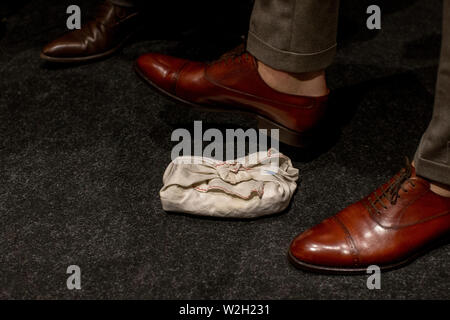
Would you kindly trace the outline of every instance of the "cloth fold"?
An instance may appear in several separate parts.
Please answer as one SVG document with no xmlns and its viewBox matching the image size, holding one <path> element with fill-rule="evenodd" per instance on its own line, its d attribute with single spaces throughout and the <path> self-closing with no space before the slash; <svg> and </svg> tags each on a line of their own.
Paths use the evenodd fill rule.
<svg viewBox="0 0 450 320">
<path fill-rule="evenodd" d="M 240 218 L 253 218 L 276 213 L 285 209 L 288 205 L 297 186 L 298 174 L 298 169 L 293 167 L 290 159 L 273 148 L 268 151 L 256 153 L 232 162 L 223 162 L 209 158 L 195 157 L 179 157 L 172 161 L 166 169 L 163 178 L 163 186 L 160 192 L 161 201 L 164 211 L 181 212 L 198 215 L 219 217 Z"/>
</svg>

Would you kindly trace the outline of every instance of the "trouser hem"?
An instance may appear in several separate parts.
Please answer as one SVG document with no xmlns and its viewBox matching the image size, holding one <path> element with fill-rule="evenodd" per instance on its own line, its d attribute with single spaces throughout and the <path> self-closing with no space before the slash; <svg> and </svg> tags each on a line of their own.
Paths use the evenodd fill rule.
<svg viewBox="0 0 450 320">
<path fill-rule="evenodd" d="M 417 175 L 421 176 L 430 180 L 450 186 L 450 166 L 446 164 L 440 162 L 436 162 L 428 159 L 423 158 L 420 154 L 420 151 L 417 151 L 415 156 L 414 163 L 416 170 Z"/>
<path fill-rule="evenodd" d="M 308 53 L 302 53 L 287 51 L 276 48 L 265 42 L 255 34 L 251 32 L 248 32 L 247 49 L 255 58 L 275 69 L 287 72 L 298 73 L 309 72 L 323 70 L 332 64 L 336 53 L 337 44 L 318 52 Z"/>
</svg>

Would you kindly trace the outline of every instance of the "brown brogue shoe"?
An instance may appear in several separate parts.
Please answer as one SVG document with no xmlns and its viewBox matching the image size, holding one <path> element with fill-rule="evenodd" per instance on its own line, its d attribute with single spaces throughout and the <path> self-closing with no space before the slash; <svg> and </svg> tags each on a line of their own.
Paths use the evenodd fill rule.
<svg viewBox="0 0 450 320">
<path fill-rule="evenodd" d="M 141 76 L 152 86 L 156 88 L 161 92 L 187 105 L 212 111 L 233 112 L 245 112 L 257 115 L 259 128 L 270 129 L 280 129 L 280 141 L 295 146 L 306 146 L 311 140 L 312 133 L 324 116 L 327 104 L 328 95 L 320 97 L 299 96 L 282 93 L 271 88 L 263 81 L 258 72 L 256 59 L 248 52 L 227 54 L 220 59 L 212 63 L 194 62 L 165 55 L 153 53 L 143 55 L 136 61 L 136 71 Z"/>
<path fill-rule="evenodd" d="M 450 230 L 450 199 L 437 195 L 430 190 L 430 184 L 427 180 L 415 175 L 415 169 L 407 163 L 407 167 L 403 169 L 387 183 L 367 197 L 343 210 L 337 214 L 296 237 L 291 244 L 288 256 L 293 264 L 299 268 L 311 271 L 330 273 L 356 273 L 365 272 L 367 267 L 371 265 L 377 265 L 383 270 L 395 269 L 408 263 L 429 250 L 447 240 Z"/>
<path fill-rule="evenodd" d="M 82 26 L 80 30 L 75 30 L 67 33 L 46 45 L 41 52 L 41 58 L 48 61 L 65 63 L 76 62 L 83 62 L 107 57 L 111 55 L 121 48 L 129 37 L 134 33 L 138 26 L 139 15 L 136 9 L 117 6 L 108 1 L 104 1 L 98 8 L 94 19 L 89 21 Z"/>
</svg>

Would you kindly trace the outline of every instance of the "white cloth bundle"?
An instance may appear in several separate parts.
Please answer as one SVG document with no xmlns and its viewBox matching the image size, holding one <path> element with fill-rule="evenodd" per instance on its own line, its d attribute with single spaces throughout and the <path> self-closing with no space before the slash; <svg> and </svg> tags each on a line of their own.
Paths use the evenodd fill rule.
<svg viewBox="0 0 450 320">
<path fill-rule="evenodd" d="M 209 158 L 195 157 L 179 157 L 170 163 L 165 172 L 163 178 L 164 185 L 159 193 L 164 211 L 181 212 L 198 215 L 219 217 L 238 218 L 252 218 L 280 212 L 287 207 L 296 188 L 296 182 L 298 178 L 298 169 L 293 167 L 290 159 L 274 149 L 268 151 L 256 153 L 232 162 L 223 162 Z"/>
</svg>

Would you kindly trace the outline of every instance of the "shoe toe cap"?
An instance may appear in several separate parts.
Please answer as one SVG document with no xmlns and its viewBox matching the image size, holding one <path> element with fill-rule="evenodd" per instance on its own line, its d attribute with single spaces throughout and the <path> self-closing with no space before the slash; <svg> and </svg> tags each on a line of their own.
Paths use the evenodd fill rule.
<svg viewBox="0 0 450 320">
<path fill-rule="evenodd" d="M 182 69 L 187 62 L 187 60 L 177 58 L 155 53 L 148 53 L 139 57 L 136 62 L 136 67 L 141 75 L 145 77 L 150 83 L 170 93 L 174 93 L 177 80 Z"/>
<path fill-rule="evenodd" d="M 79 58 L 83 57 L 87 55 L 86 51 L 79 42 L 73 41 L 66 41 L 68 40 L 62 41 L 56 40 L 51 42 L 45 46 L 42 50 L 42 56 L 45 58 Z"/>
<path fill-rule="evenodd" d="M 356 249 L 352 243 L 352 239 L 345 227 L 334 217 L 326 220 L 296 237 L 292 242 L 290 248 L 290 255 L 300 264 L 323 267 L 350 267 L 355 265 L 358 261 Z"/>
</svg>

